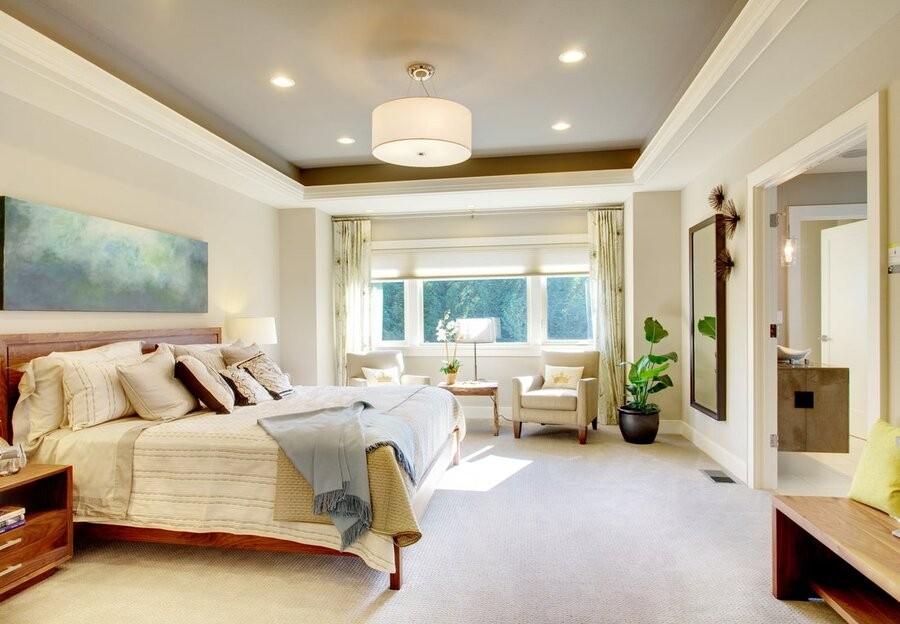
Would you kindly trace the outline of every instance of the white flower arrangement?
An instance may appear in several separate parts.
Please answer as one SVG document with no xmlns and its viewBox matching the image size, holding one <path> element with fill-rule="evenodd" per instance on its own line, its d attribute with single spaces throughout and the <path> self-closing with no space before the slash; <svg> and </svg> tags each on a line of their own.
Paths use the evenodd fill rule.
<svg viewBox="0 0 900 624">
<path fill-rule="evenodd" d="M 442 318 L 437 322 L 436 333 L 437 340 L 444 343 L 445 357 L 439 370 L 443 373 L 448 374 L 457 373 L 462 365 L 457 358 L 457 354 L 459 335 L 459 327 L 457 321 L 450 318 L 450 312 L 448 309 Z M 452 357 L 451 358 L 449 347 L 450 342 L 454 343 Z"/>
</svg>

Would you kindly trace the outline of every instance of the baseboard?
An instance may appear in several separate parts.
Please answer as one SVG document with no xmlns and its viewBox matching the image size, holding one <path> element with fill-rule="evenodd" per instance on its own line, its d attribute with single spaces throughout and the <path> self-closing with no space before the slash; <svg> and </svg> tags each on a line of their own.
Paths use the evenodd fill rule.
<svg viewBox="0 0 900 624">
<path fill-rule="evenodd" d="M 684 436 L 682 427 L 683 421 L 675 419 L 661 419 L 659 422 L 659 434 L 680 435 Z"/>
<path fill-rule="evenodd" d="M 681 423 L 681 435 L 691 442 L 700 450 L 722 466 L 732 476 L 746 484 L 747 474 L 747 462 L 743 460 L 691 426 L 686 421 L 676 421 Z"/>
</svg>

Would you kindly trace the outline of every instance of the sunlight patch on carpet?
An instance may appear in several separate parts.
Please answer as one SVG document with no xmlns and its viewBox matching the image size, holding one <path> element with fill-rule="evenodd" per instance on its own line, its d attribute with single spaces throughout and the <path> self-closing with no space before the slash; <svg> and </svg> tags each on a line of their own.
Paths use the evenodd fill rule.
<svg viewBox="0 0 900 624">
<path fill-rule="evenodd" d="M 457 466 L 451 468 L 443 477 L 436 489 L 441 490 L 454 490 L 484 492 L 489 491 L 524 468 L 532 462 L 528 460 L 515 459 L 491 454 L 482 457 L 476 461 L 470 461 L 475 457 L 489 451 L 491 447 L 486 447 L 468 456 Z"/>
</svg>

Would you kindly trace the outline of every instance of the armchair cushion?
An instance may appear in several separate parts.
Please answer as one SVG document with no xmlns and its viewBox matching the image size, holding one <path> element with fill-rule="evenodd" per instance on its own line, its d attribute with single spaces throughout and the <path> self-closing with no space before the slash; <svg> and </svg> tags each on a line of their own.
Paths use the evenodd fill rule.
<svg viewBox="0 0 900 624">
<path fill-rule="evenodd" d="M 558 366 L 546 365 L 545 369 L 543 389 L 560 388 L 575 389 L 582 376 L 584 370 L 584 366 Z"/>
<path fill-rule="evenodd" d="M 572 411 L 576 410 L 578 394 L 576 390 L 565 388 L 544 388 L 524 393 L 521 397 L 521 407 L 528 409 L 550 410 L 563 411 Z"/>
</svg>

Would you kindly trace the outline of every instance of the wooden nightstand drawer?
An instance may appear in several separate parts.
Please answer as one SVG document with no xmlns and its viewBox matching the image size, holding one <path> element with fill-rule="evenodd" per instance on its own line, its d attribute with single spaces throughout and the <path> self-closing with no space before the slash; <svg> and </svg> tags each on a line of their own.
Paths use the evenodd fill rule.
<svg viewBox="0 0 900 624">
<path fill-rule="evenodd" d="M 26 562 L 45 552 L 61 547 L 65 547 L 67 540 L 67 515 L 65 510 L 55 510 L 38 513 L 32 518 L 26 514 L 26 524 L 20 528 L 0 534 L 0 574 L 10 565 Z M 5 577 L 0 576 L 0 585 L 4 584 Z"/>
</svg>

